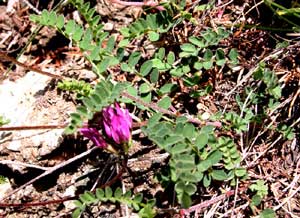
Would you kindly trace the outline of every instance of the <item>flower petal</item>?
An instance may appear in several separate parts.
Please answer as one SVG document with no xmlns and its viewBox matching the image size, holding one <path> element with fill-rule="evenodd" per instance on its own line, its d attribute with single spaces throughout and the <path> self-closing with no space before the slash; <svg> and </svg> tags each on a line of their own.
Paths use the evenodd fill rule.
<svg viewBox="0 0 300 218">
<path fill-rule="evenodd" d="M 102 137 L 99 132 L 96 128 L 81 128 L 80 131 L 83 135 L 85 137 L 89 139 L 97 146 L 102 147 L 102 148 L 107 146 L 105 141 Z"/>
<path fill-rule="evenodd" d="M 105 133 L 106 133 L 108 137 L 112 137 L 112 130 L 107 122 L 103 122 L 104 130 L 105 128 Z"/>
</svg>

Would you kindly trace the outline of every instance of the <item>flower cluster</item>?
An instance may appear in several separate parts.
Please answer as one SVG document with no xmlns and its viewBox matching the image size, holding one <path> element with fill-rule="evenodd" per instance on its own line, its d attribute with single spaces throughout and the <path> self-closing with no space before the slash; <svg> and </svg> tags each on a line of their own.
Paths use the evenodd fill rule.
<svg viewBox="0 0 300 218">
<path fill-rule="evenodd" d="M 102 110 L 102 121 L 107 137 L 114 140 L 117 144 L 122 144 L 129 141 L 131 138 L 132 118 L 131 118 L 127 109 L 126 110 L 122 109 L 116 102 L 115 107 L 108 107 Z"/>
<path fill-rule="evenodd" d="M 102 110 L 101 117 L 100 125 L 103 129 L 106 137 L 112 140 L 119 145 L 129 142 L 131 138 L 132 119 L 127 109 L 120 108 L 119 104 L 115 103 L 114 106 L 110 106 Z M 81 128 L 80 132 L 81 132 L 83 136 L 91 140 L 95 145 L 103 148 L 107 148 L 107 144 L 103 137 L 100 134 L 97 128 L 93 127 L 89 127 L 85 128 Z"/>
</svg>

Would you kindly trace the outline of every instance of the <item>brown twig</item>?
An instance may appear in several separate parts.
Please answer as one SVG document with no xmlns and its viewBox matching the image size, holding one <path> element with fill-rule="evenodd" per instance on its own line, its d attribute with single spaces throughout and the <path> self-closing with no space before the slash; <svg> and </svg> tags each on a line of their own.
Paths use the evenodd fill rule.
<svg viewBox="0 0 300 218">
<path fill-rule="evenodd" d="M 5 160 L 0 160 L 0 164 L 7 165 L 12 165 L 16 166 L 15 165 L 23 167 L 32 168 L 33 168 L 45 171 L 50 169 L 50 167 L 44 167 L 31 164 L 21 162 L 17 161 Z"/>
<path fill-rule="evenodd" d="M 33 183 L 46 176 L 51 174 L 60 169 L 74 162 L 75 161 L 80 159 L 88 155 L 99 148 L 100 147 L 94 147 L 72 158 L 53 167 L 52 167 L 40 175 L 31 180 L 9 193 L 5 196 L 2 198 L 0 198 L 0 200 L 4 200 L 8 198 L 10 196 L 14 194 L 20 190 Z"/>
<path fill-rule="evenodd" d="M 16 126 L 0 127 L 0 131 L 14 131 L 27 130 L 31 130 L 48 129 L 62 129 L 66 127 L 67 127 L 68 124 L 57 124 L 53 125 L 43 125 L 27 126 Z"/>
<path fill-rule="evenodd" d="M 64 198 L 55 200 L 51 200 L 42 202 L 38 202 L 18 203 L 0 203 L 0 208 L 11 207 L 28 207 L 39 206 L 43 206 L 51 204 L 58 204 L 67 201 L 78 199 L 79 195 L 80 194 L 73 196 L 68 196 Z M 123 160 L 122 163 L 122 167 L 120 171 L 116 176 L 106 183 L 100 186 L 99 188 L 104 188 L 108 186 L 110 186 L 114 183 L 119 179 L 120 179 L 124 172 L 127 165 L 127 160 Z M 90 151 L 86 155 L 90 153 L 92 151 L 90 150 L 94 150 L 99 147 L 94 147 L 94 148 L 87 151 Z M 31 181 L 36 180 L 41 178 L 39 175 L 39 178 L 36 178 L 30 181 L 32 183 Z M 97 191 L 95 190 L 91 191 L 93 192 Z M 79 159 L 79 158 L 76 158 L 76 160 Z M 18 188 L 19 189 L 22 187 L 22 186 Z M 14 190 L 14 191 L 18 191 L 19 190 Z M 28 185 L 27 183 L 24 185 Z M 79 157 L 81 158 L 82 157 L 84 156 Z M 53 172 L 52 170 L 51 174 Z M 41 177 L 43 175 L 42 173 Z M 80 155 L 76 156 L 77 157 Z M 14 193 L 9 193 L 12 194 Z M 8 197 L 7 195 L 6 198 Z"/>
<path fill-rule="evenodd" d="M 5 52 L 0 52 L 0 57 L 1 59 L 9 61 L 26 69 L 26 70 L 33 71 L 37 73 L 51 77 L 57 79 L 62 79 L 65 77 L 63 77 L 59 75 L 58 75 L 43 71 L 34 67 L 28 66 L 25 64 L 20 62 L 4 53 Z"/>
<path fill-rule="evenodd" d="M 153 7 L 160 11 L 164 11 L 166 9 L 162 6 L 161 6 L 156 2 L 152 0 L 150 0 L 142 2 L 135 2 L 118 0 L 111 0 L 112 3 L 121 4 L 119 5 L 128 6 L 134 6 L 141 7 L 146 6 Z"/>
<path fill-rule="evenodd" d="M 208 207 L 213 204 L 217 203 L 217 202 L 229 197 L 235 194 L 235 190 L 231 190 L 226 193 L 211 199 L 203 202 L 199 204 L 193 206 L 187 209 L 182 209 L 180 210 L 180 214 L 181 218 L 184 218 L 185 216 L 189 216 L 189 214 L 195 211 Z"/>
<path fill-rule="evenodd" d="M 13 207 L 17 208 L 26 207 L 43 206 L 51 204 L 56 204 L 76 199 L 79 196 L 72 196 L 70 197 L 66 197 L 62 199 L 53 200 L 41 202 L 37 202 L 21 203 L 0 203 L 0 208 Z"/>
</svg>

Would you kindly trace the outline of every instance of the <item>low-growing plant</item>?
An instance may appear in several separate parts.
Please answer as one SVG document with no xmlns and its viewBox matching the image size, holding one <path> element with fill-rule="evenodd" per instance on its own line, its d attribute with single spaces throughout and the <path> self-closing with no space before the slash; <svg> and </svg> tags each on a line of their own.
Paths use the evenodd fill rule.
<svg viewBox="0 0 300 218">
<path fill-rule="evenodd" d="M 253 184 L 249 186 L 249 189 L 256 194 L 251 198 L 250 208 L 254 211 L 255 211 L 255 207 L 259 206 L 261 203 L 264 197 L 266 197 L 268 193 L 268 187 L 263 180 L 257 180 L 256 183 Z M 273 209 L 267 208 L 268 209 L 264 209 L 260 214 L 260 217 L 263 218 L 273 218 L 275 217 L 275 213 Z"/>
<path fill-rule="evenodd" d="M 210 186 L 213 180 L 220 181 L 229 181 L 238 177 L 242 177 L 246 175 L 246 170 L 240 167 L 241 158 L 236 146 L 232 140 L 226 137 L 216 138 L 214 135 L 214 126 L 207 126 L 200 128 L 196 128 L 192 123 L 187 123 L 185 118 L 179 118 L 173 124 L 166 121 L 160 122 L 161 114 L 154 114 L 148 121 L 148 125 L 142 128 L 143 132 L 156 144 L 162 149 L 166 150 L 171 156 L 169 163 L 169 168 L 168 172 L 160 177 L 164 183 L 170 185 L 174 184 L 178 200 L 185 208 L 190 206 L 192 202 L 191 197 L 197 190 L 197 184 L 201 181 L 205 188 Z"/>
<path fill-rule="evenodd" d="M 201 32 L 199 36 L 192 36 L 188 38 L 188 42 L 177 47 L 181 50 L 178 54 L 170 50 L 166 55 L 166 48 L 160 48 L 150 59 L 145 60 L 139 51 L 134 51 L 125 60 L 124 53 L 124 47 L 133 39 L 146 35 L 150 41 L 159 41 L 160 35 L 166 33 L 171 27 L 184 19 L 190 19 L 188 14 L 182 14 L 177 21 L 166 11 L 148 15 L 144 18 L 140 18 L 129 26 L 120 30 L 124 38 L 116 47 L 114 37 L 108 38 L 108 33 L 102 30 L 103 25 L 99 25 L 101 17 L 95 14 L 95 10 L 90 8 L 89 3 L 85 3 L 81 0 L 70 1 L 80 12 L 88 24 L 88 28 L 78 24 L 73 20 L 66 20 L 62 15 L 58 15 L 54 12 L 43 11 L 41 16 L 31 16 L 32 20 L 42 25 L 53 27 L 68 38 L 82 50 L 87 60 L 91 62 L 94 71 L 99 77 L 104 76 L 108 67 L 119 64 L 122 71 L 138 75 L 142 81 L 137 89 L 125 83 L 117 83 L 109 78 L 103 79 L 92 88 L 85 83 L 73 81 L 65 81 L 59 84 L 59 88 L 80 94 L 82 104 L 78 106 L 76 112 L 71 114 L 71 122 L 65 132 L 69 134 L 80 128 L 83 135 L 92 140 L 95 144 L 104 145 L 98 129 L 82 129 L 85 120 L 91 121 L 95 115 L 116 101 L 131 103 L 137 105 L 142 109 L 153 110 L 147 106 L 123 97 L 121 92 L 126 91 L 145 102 L 151 102 L 154 94 L 161 97 L 157 103 L 163 109 L 169 109 L 173 102 L 168 95 L 178 88 L 175 83 L 164 83 L 157 90 L 156 86 L 162 74 L 168 74 L 173 77 L 183 77 L 188 87 L 197 84 L 197 78 L 189 74 L 193 72 L 211 69 L 216 66 L 222 68 L 225 64 L 232 66 L 238 63 L 236 49 L 226 50 L 216 47 L 221 41 L 229 36 L 230 32 L 224 28 L 220 27 L 215 30 L 209 28 Z M 184 116 L 174 120 L 165 118 L 162 113 L 153 113 L 146 126 L 141 129 L 146 136 L 162 149 L 170 154 L 167 174 L 161 177 L 164 183 L 173 186 L 176 192 L 178 201 L 185 208 L 192 204 L 192 197 L 201 181 L 204 187 L 208 187 L 215 181 L 229 181 L 246 176 L 246 170 L 240 167 L 241 158 L 236 146 L 232 139 L 225 137 L 216 138 L 213 126 L 198 127 L 189 122 Z M 131 195 L 122 195 L 118 188 L 113 196 L 111 190 L 108 186 L 105 191 L 97 190 L 96 195 L 88 192 L 80 196 L 81 202 L 77 201 L 77 208 L 74 213 L 78 217 L 84 209 L 85 205 L 107 200 L 129 204 L 141 214 L 146 213 L 148 218 L 153 214 L 149 208 L 149 204 L 141 204 L 142 198 L 138 196 L 139 202 L 135 202 Z M 107 41 L 106 46 L 101 45 L 105 38 Z"/>
<path fill-rule="evenodd" d="M 92 91 L 92 88 L 90 84 L 82 80 L 78 81 L 78 80 L 73 79 L 71 80 L 66 80 L 58 82 L 57 87 L 57 88 L 62 90 L 76 93 L 76 97 L 77 99 L 81 99 L 90 95 Z"/>
<path fill-rule="evenodd" d="M 150 14 L 145 17 L 147 18 L 140 18 L 131 24 L 127 27 L 123 27 L 120 31 L 124 37 L 124 38 L 121 42 L 120 40 L 119 46 L 122 47 L 126 46 L 130 41 L 130 40 L 146 35 L 150 41 L 154 42 L 159 40 L 161 34 L 168 32 L 172 27 L 174 24 L 174 22 L 172 22 L 172 18 L 168 13 L 162 12 L 163 13 Z"/>
<path fill-rule="evenodd" d="M 281 96 L 281 88 L 278 82 L 278 79 L 274 72 L 269 69 L 266 66 L 265 68 L 265 63 L 260 63 L 258 68 L 254 73 L 254 79 L 258 80 L 263 82 L 263 85 L 266 87 L 262 87 L 262 92 L 264 89 L 266 93 L 270 95 L 276 99 L 279 99 Z"/>
<path fill-rule="evenodd" d="M 146 125 L 141 128 L 143 134 L 162 150 L 168 153 L 170 157 L 166 162 L 165 170 L 157 173 L 157 178 L 164 188 L 171 187 L 176 192 L 177 202 L 181 207 L 188 208 L 192 203 L 199 186 L 208 188 L 219 182 L 235 185 L 237 180 L 245 179 L 248 171 L 242 166 L 238 143 L 232 138 L 227 136 L 217 136 L 216 126 L 196 123 L 191 122 L 186 116 L 169 112 L 170 107 L 174 104 L 171 97 L 180 87 L 176 80 L 181 79 L 184 88 L 190 88 L 188 93 L 191 98 L 196 98 L 209 94 L 213 89 L 212 84 L 205 87 L 198 87 L 204 73 L 217 69 L 231 68 L 239 63 L 238 53 L 235 48 L 224 48 L 222 42 L 231 36 L 231 31 L 222 26 L 203 29 L 197 34 L 193 36 L 186 36 L 182 42 L 175 41 L 170 45 L 156 48 L 153 54 L 147 57 L 138 49 L 128 53 L 128 46 L 133 40 L 146 39 L 159 45 L 160 40 L 164 40 L 172 28 L 186 21 L 194 22 L 189 11 L 184 11 L 185 5 L 184 1 L 180 1 L 177 6 L 173 0 L 169 5 L 164 5 L 166 10 L 152 14 L 148 14 L 120 30 L 123 38 L 120 42 L 103 30 L 101 18 L 90 5 L 82 0 L 71 0 L 72 5 L 76 7 L 88 25 L 84 26 L 71 19 L 67 21 L 64 16 L 53 12 L 43 11 L 40 16 L 30 16 L 32 20 L 42 25 L 54 28 L 68 38 L 75 45 L 79 47 L 92 66 L 94 72 L 100 79 L 98 83 L 93 86 L 81 81 L 71 80 L 60 82 L 58 88 L 77 93 L 79 105 L 74 113 L 70 114 L 70 122 L 64 133 L 71 134 L 80 131 L 82 135 L 91 140 L 94 144 L 123 158 L 127 159 L 127 151 L 130 146 L 131 134 L 126 132 L 126 137 L 121 133 L 119 126 L 126 125 L 126 130 L 130 131 L 132 122 L 126 110 L 121 108 L 117 102 L 134 105 L 140 110 L 147 110 Z M 281 95 L 281 90 L 275 74 L 263 66 L 255 73 L 254 78 L 262 85 L 263 89 L 246 92 L 246 96 L 236 96 L 236 102 L 239 107 L 241 115 L 231 111 L 217 117 L 225 123 L 224 129 L 233 130 L 237 133 L 247 132 L 249 124 L 257 121 L 257 114 L 253 113 L 252 105 L 263 101 L 262 93 L 270 95 L 274 99 L 279 99 Z M 119 187 L 114 192 L 109 186 L 104 189 L 97 189 L 96 193 L 85 192 L 76 203 L 77 209 L 73 212 L 73 217 L 79 217 L 88 205 L 95 204 L 102 202 L 123 203 L 137 211 L 141 217 L 153 217 L 155 213 L 155 201 L 143 199 L 143 195 L 137 195 L 130 192 L 123 193 Z M 135 77 L 134 81 L 122 82 L 114 81 L 107 70 L 112 67 L 117 67 L 120 72 Z M 279 130 L 288 137 L 290 136 L 288 129 L 284 127 Z M 101 122 L 95 122 L 100 116 Z M 203 10 L 199 8 L 194 10 Z"/>
<path fill-rule="evenodd" d="M 2 175 L 0 175 L 0 184 L 3 184 L 8 182 L 8 178 Z"/>
<path fill-rule="evenodd" d="M 114 48 L 115 44 L 115 37 L 109 37 L 108 39 L 109 34 L 103 30 L 103 25 L 99 25 L 100 18 L 99 14 L 94 16 L 95 9 L 89 8 L 89 3 L 81 4 L 84 1 L 76 1 L 75 7 L 76 6 L 82 9 L 81 11 L 85 11 L 85 18 L 90 25 L 87 27 L 82 26 L 82 25 L 75 22 L 75 20 L 70 20 L 66 21 L 63 15 L 59 15 L 53 11 L 49 12 L 45 10 L 43 10 L 41 15 L 31 15 L 30 18 L 33 21 L 41 25 L 46 26 L 52 27 L 68 38 L 82 50 L 85 51 L 85 56 L 87 60 L 93 65 L 93 70 L 100 78 L 104 72 L 106 72 L 107 67 L 119 64 L 119 59 L 111 52 Z M 103 44 L 103 43 L 107 38 L 107 43 Z M 82 2 L 79 5 L 78 2 Z"/>
<path fill-rule="evenodd" d="M 279 132 L 282 133 L 283 137 L 286 139 L 290 140 L 294 139 L 295 135 L 294 130 L 293 128 L 284 124 L 279 124 L 278 129 Z"/>
<path fill-rule="evenodd" d="M 75 218 L 79 218 L 86 208 L 88 206 L 92 204 L 98 204 L 104 202 L 116 203 L 120 203 L 125 204 L 136 211 L 138 211 L 139 216 L 143 218 L 150 218 L 155 217 L 156 214 L 154 208 L 153 208 L 155 204 L 155 200 L 148 200 L 147 202 L 143 202 L 143 194 L 139 194 L 135 195 L 129 190 L 123 193 L 121 188 L 117 187 L 114 191 L 109 187 L 102 189 L 96 189 L 95 194 L 91 192 L 87 191 L 79 196 L 79 199 L 74 202 L 77 207 L 75 211 L 73 212 L 72 217 Z"/>
<path fill-rule="evenodd" d="M 4 116 L 0 116 L 0 126 L 2 126 L 10 123 L 10 120 L 5 118 Z"/>
</svg>

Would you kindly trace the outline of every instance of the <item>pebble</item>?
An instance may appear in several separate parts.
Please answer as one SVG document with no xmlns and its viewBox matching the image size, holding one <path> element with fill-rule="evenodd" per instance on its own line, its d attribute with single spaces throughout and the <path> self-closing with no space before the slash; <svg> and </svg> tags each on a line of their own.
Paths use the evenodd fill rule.
<svg viewBox="0 0 300 218">
<path fill-rule="evenodd" d="M 114 26 L 114 24 L 109 22 L 107 23 L 105 23 L 103 29 L 103 30 L 108 31 L 109 31 L 113 30 Z"/>
</svg>

